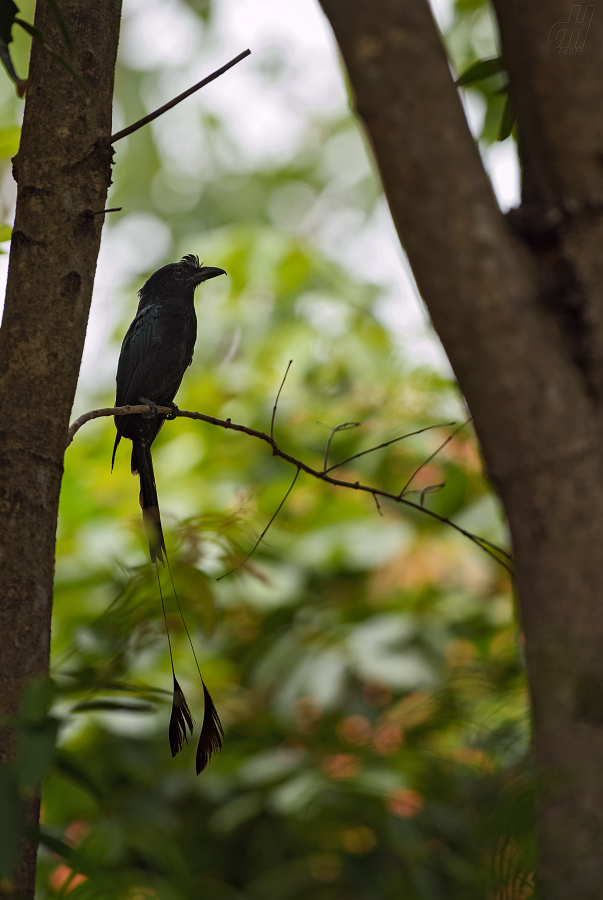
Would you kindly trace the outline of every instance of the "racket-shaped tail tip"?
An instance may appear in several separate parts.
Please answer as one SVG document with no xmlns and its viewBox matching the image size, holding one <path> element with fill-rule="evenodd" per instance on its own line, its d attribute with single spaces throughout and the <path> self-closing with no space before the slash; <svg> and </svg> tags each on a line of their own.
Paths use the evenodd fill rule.
<svg viewBox="0 0 603 900">
<path fill-rule="evenodd" d="M 171 716 L 169 726 L 169 740 L 172 757 L 175 757 L 183 748 L 184 742 L 188 743 L 187 728 L 192 736 L 194 725 L 194 721 L 184 694 L 180 686 L 175 677 L 173 678 L 173 700 Z"/>
<path fill-rule="evenodd" d="M 198 776 L 207 766 L 213 755 L 221 750 L 223 744 L 224 734 L 223 728 L 213 701 L 204 683 L 203 685 L 205 709 L 204 710 L 204 718 L 197 750 L 196 759 L 196 771 Z"/>
</svg>

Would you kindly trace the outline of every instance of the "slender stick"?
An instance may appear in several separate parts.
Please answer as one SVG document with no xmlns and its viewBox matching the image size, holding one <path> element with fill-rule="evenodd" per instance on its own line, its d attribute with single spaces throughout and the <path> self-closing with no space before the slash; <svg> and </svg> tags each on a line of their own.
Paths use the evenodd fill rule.
<svg viewBox="0 0 603 900">
<path fill-rule="evenodd" d="M 387 441 L 378 445 L 356 454 L 327 468 L 325 455 L 325 472 L 329 472 L 355 459 L 367 454 L 386 447 L 412 436 L 418 435 L 435 428 L 444 427 L 450 427 L 456 423 L 444 423 L 432 425 Z M 348 424 L 359 424 L 357 423 L 345 423 Z M 338 428 L 343 427 L 338 425 Z"/>
<path fill-rule="evenodd" d="M 214 80 L 231 68 L 243 59 L 250 55 L 251 51 L 247 49 L 208 76 L 161 107 L 111 136 L 109 140 L 111 144 L 131 134 L 160 116 L 194 93 L 202 87 Z"/>
<path fill-rule="evenodd" d="M 324 471 L 316 469 L 280 449 L 272 436 L 258 430 L 226 420 L 194 411 L 178 410 L 176 416 L 199 420 L 218 427 L 243 433 L 263 441 L 271 447 L 273 455 L 279 457 L 312 476 L 334 486 L 349 488 L 371 494 L 374 498 L 382 497 L 416 510 L 443 524 L 447 525 L 474 543 L 494 559 L 512 575 L 512 570 L 497 554 L 503 556 L 512 563 L 513 557 L 495 544 L 463 528 L 450 519 L 407 499 L 401 494 L 395 494 L 357 482 L 351 482 L 334 478 Z M 93 410 L 79 417 L 71 426 L 68 432 L 67 447 L 71 442 L 76 432 L 87 422 L 103 416 L 136 414 L 152 411 L 148 405 L 139 405 Z M 173 415 L 173 410 L 167 407 L 157 406 L 157 413 L 164 415 Z"/>
<path fill-rule="evenodd" d="M 244 565 L 251 557 L 259 545 L 282 508 L 294 487 L 300 472 L 300 469 L 298 468 L 291 484 L 281 502 L 264 529 L 251 550 L 247 555 L 244 560 L 232 569 L 220 576 L 217 580 L 218 581 L 232 574 Z"/>
<path fill-rule="evenodd" d="M 270 437 L 273 438 L 274 425 L 278 402 L 290 368 L 292 364 L 293 360 L 290 360 L 278 391 L 276 397 L 272 413 L 271 424 Z"/>
<path fill-rule="evenodd" d="M 325 450 L 323 471 L 326 472 L 331 470 L 327 468 L 328 464 L 328 455 L 332 439 L 336 433 L 342 430 L 346 430 L 357 427 L 361 424 L 357 422 L 345 422 L 332 428 L 326 443 Z M 333 466 L 330 468 L 334 468 L 337 466 Z M 335 465 L 342 465 L 340 463 Z"/>
<path fill-rule="evenodd" d="M 471 417 L 464 422 L 450 435 L 446 439 L 430 456 L 421 463 L 406 482 L 399 495 L 401 497 L 405 495 L 408 488 L 416 476 L 462 429 L 471 421 Z"/>
<path fill-rule="evenodd" d="M 118 211 L 122 211 L 123 207 L 116 208 L 111 208 L 100 210 L 92 212 L 88 214 L 93 217 L 99 215 L 103 215 L 109 213 Z"/>
</svg>

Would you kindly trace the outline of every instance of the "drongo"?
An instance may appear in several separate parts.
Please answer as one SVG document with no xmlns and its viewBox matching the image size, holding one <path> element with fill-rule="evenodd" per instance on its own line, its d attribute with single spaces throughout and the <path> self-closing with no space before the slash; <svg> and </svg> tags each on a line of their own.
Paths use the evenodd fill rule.
<svg viewBox="0 0 603 900">
<path fill-rule="evenodd" d="M 203 266 L 196 255 L 186 255 L 178 262 L 163 266 L 150 276 L 139 292 L 138 310 L 123 340 L 117 373 L 116 406 L 146 404 L 152 409 L 146 414 L 114 416 L 117 433 L 113 450 L 112 467 L 115 460 L 116 451 L 122 437 L 132 440 L 131 471 L 140 478 L 140 501 L 152 562 L 163 561 L 166 550 L 161 524 L 151 453 L 151 446 L 166 418 L 174 418 L 178 410 L 173 401 L 185 372 L 192 361 L 197 332 L 194 296 L 196 287 L 203 282 L 226 273 L 220 268 Z M 205 702 L 204 720 L 197 755 L 197 773 L 205 768 L 212 753 L 221 747 L 222 728 L 213 703 L 203 682 Z M 169 732 L 171 750 L 173 756 L 181 749 L 187 726 L 192 734 L 194 724 L 185 698 L 174 674 L 174 697 Z M 170 407 L 173 413 L 167 417 L 156 412 L 156 406 Z"/>
</svg>

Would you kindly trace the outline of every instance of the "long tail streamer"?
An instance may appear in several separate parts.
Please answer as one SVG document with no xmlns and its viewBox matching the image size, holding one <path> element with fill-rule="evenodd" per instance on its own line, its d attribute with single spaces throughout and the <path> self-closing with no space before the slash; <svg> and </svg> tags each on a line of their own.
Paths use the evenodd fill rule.
<svg viewBox="0 0 603 900">
<path fill-rule="evenodd" d="M 167 552 L 164 552 L 174 595 L 182 622 L 188 639 L 203 688 L 204 696 L 204 717 L 196 757 L 196 770 L 198 775 L 206 768 L 214 754 L 220 751 L 223 745 L 224 731 L 213 701 L 203 679 L 194 647 L 183 613 L 176 589 Z"/>
<path fill-rule="evenodd" d="M 194 721 L 184 694 L 176 678 L 173 659 L 173 655 L 164 599 L 158 569 L 157 561 L 155 561 L 156 573 L 162 608 L 168 644 L 173 681 L 173 701 L 168 733 L 171 752 L 173 758 L 182 749 L 184 742 L 188 743 L 187 727 L 192 737 L 194 726 Z"/>
<path fill-rule="evenodd" d="M 204 697 L 204 716 L 196 756 L 196 771 L 198 775 L 206 768 L 214 754 L 220 751 L 223 745 L 224 731 L 214 703 L 202 677 L 197 657 L 189 630 L 186 623 L 176 589 L 167 552 L 164 551 L 171 583 L 178 609 L 195 661 L 203 689 Z M 156 574 L 161 601 L 167 637 L 173 680 L 173 701 L 168 733 L 172 757 L 182 750 L 184 743 L 188 743 L 188 732 L 192 736 L 194 728 L 194 721 L 185 696 L 175 674 L 171 641 L 157 561 L 155 561 Z"/>
</svg>

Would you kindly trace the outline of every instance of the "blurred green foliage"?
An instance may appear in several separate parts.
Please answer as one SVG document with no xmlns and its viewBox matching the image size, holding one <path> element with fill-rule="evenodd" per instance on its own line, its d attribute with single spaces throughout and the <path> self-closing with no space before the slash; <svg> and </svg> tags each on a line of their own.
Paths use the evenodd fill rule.
<svg viewBox="0 0 603 900">
<path fill-rule="evenodd" d="M 529 765 L 529 710 L 507 574 L 472 544 L 420 513 L 374 503 L 371 497 L 328 487 L 303 475 L 254 557 L 232 576 L 216 580 L 244 558 L 286 492 L 295 471 L 254 439 L 182 418 L 166 424 L 154 448 L 158 488 L 174 579 L 207 682 L 226 728 L 226 747 L 196 779 L 193 744 L 172 761 L 167 738 L 171 693 L 170 668 L 155 574 L 148 561 L 134 481 L 123 445 L 111 474 L 112 421 L 102 418 L 84 426 L 67 452 L 58 533 L 51 686 L 33 685 L 17 726 L 21 750 L 15 765 L 0 772 L 2 804 L 16 823 L 19 796 L 27 796 L 44 772 L 38 896 L 42 900 L 69 895 L 70 900 L 143 900 L 211 897 L 216 900 L 394 900 L 527 900 L 534 895 L 533 785 Z M 330 427 L 351 419 L 361 426 L 335 435 L 329 457 L 334 462 L 405 432 L 466 416 L 455 385 L 437 372 L 409 366 L 377 312 L 379 288 L 356 279 L 321 253 L 297 225 L 318 196 L 352 207 L 366 220 L 379 198 L 378 181 L 368 165 L 339 185 L 333 171 L 362 145 L 352 118 L 308 121 L 296 155 L 279 165 L 244 165 L 224 123 L 201 109 L 193 124 L 204 131 L 207 175 L 194 185 L 166 153 L 155 129 L 144 128 L 119 149 L 110 205 L 152 214 L 168 225 L 174 243 L 170 259 L 191 251 L 229 273 L 198 292 L 199 336 L 194 360 L 177 399 L 179 405 L 268 431 L 275 396 L 289 360 L 294 361 L 279 403 L 275 435 L 281 447 L 320 467 Z M 445 480 L 445 488 L 425 500 L 429 507 L 500 544 L 507 539 L 499 508 L 486 483 L 474 437 L 467 427 L 420 473 L 415 488 Z M 438 428 L 361 458 L 340 471 L 343 477 L 397 490 L 448 433 Z M 485 4 L 458 2 L 449 48 L 458 70 L 495 53 Z M 202 714 L 202 691 L 167 577 L 162 575 L 178 675 L 198 722 Z M 119 66 L 116 95 L 128 123 L 148 111 L 142 100 L 152 74 Z M 111 343 L 118 344 L 134 311 L 142 275 L 124 296 L 123 313 Z M 494 73 L 483 135 L 488 141 L 502 108 Z M 112 405 L 111 388 L 101 385 L 92 405 Z M 216 8 L 199 2 L 190 6 L 209 24 Z"/>
<path fill-rule="evenodd" d="M 508 79 L 500 52 L 495 14 L 488 0 L 456 0 L 454 21 L 446 36 L 446 44 L 453 66 L 459 77 L 457 83 L 465 88 L 483 109 L 483 121 L 479 138 L 484 145 L 504 140 L 511 135 L 515 120 L 508 93 Z"/>
</svg>

